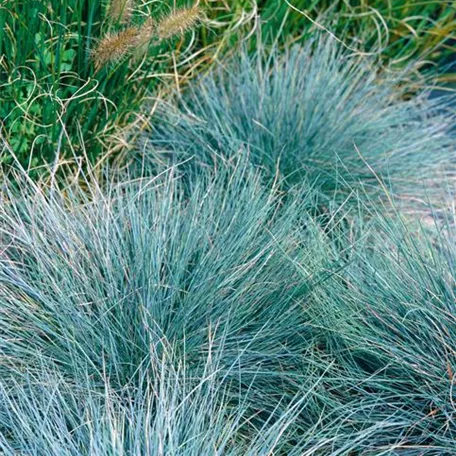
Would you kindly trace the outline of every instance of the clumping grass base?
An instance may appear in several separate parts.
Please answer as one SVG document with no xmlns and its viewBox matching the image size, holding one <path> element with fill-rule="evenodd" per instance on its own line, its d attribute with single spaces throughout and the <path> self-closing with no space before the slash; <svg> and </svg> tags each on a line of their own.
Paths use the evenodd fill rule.
<svg viewBox="0 0 456 456">
<path fill-rule="evenodd" d="M 455 282 L 456 251 L 449 238 L 408 232 L 404 224 L 375 214 L 366 223 L 351 224 L 355 216 L 327 215 L 324 224 L 308 210 L 316 197 L 313 190 L 296 186 L 284 195 L 280 185 L 264 185 L 262 175 L 240 164 L 213 172 L 203 172 L 190 184 L 183 184 L 172 169 L 154 178 L 102 185 L 88 182 L 89 193 L 70 185 L 43 189 L 19 177 L 16 185 L 4 184 L 0 214 L 0 448 L 3 454 L 60 455 L 155 454 L 178 455 L 226 454 L 237 455 L 454 454 L 455 427 L 454 422 Z"/>
</svg>

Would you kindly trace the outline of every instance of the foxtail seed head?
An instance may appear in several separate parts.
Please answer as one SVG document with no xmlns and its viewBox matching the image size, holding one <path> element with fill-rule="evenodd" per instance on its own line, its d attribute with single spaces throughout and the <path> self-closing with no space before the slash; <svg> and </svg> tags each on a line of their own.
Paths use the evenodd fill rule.
<svg viewBox="0 0 456 456">
<path fill-rule="evenodd" d="M 133 6 L 133 0 L 112 0 L 108 11 L 108 15 L 111 20 L 115 22 L 126 23 L 130 20 L 132 12 Z"/>
<path fill-rule="evenodd" d="M 96 71 L 108 63 L 114 63 L 120 61 L 129 54 L 139 56 L 144 55 L 149 45 L 153 40 L 158 41 L 165 40 L 175 36 L 183 35 L 187 31 L 194 27 L 201 19 L 202 13 L 198 5 L 195 5 L 189 8 L 181 8 L 176 10 L 171 14 L 158 21 L 150 18 L 140 27 L 129 27 L 119 32 L 107 34 L 99 43 L 92 55 Z M 130 9 L 132 0 L 114 0 L 111 5 L 110 12 L 111 17 L 115 19 L 117 15 L 122 15 L 122 9 Z"/>
<path fill-rule="evenodd" d="M 158 22 L 155 32 L 157 36 L 160 40 L 168 39 L 174 36 L 182 35 L 187 31 L 194 27 L 201 19 L 201 9 L 196 5 L 189 8 L 183 8 L 177 9 L 171 14 L 165 17 Z"/>
<path fill-rule="evenodd" d="M 95 50 L 92 52 L 93 60 L 95 64 L 95 69 L 97 72 L 100 68 L 108 63 L 114 63 L 119 61 L 127 55 L 131 49 L 135 47 L 138 43 L 138 36 L 139 30 L 135 27 L 130 27 L 119 32 L 107 34 L 99 43 Z"/>
</svg>

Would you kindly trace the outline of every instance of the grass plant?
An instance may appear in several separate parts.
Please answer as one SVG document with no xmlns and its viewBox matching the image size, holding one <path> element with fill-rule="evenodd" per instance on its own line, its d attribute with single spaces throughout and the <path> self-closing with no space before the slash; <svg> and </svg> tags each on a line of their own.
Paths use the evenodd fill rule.
<svg viewBox="0 0 456 456">
<path fill-rule="evenodd" d="M 456 257 L 454 212 L 424 228 L 397 210 L 403 202 L 440 202 L 443 178 L 454 177 L 455 128 L 454 95 L 431 99 L 429 89 L 410 94 L 409 78 L 416 55 L 429 57 L 428 66 L 446 60 L 455 16 L 450 2 L 326 2 L 251 0 L 192 2 L 115 0 L 108 2 L 6 0 L 0 7 L 0 129 L 4 150 L 0 182 L 0 453 L 9 456 L 258 455 L 334 456 L 455 456 L 456 370 Z M 155 119 L 129 164 L 113 169 L 106 153 L 110 136 L 135 120 L 143 103 L 169 76 L 176 86 L 176 97 L 151 103 Z M 236 43 L 236 53 L 184 89 L 180 84 L 199 66 L 206 67 Z M 264 23 L 242 46 L 242 26 L 255 23 L 258 10 Z M 311 30 L 324 27 L 326 34 L 310 37 Z"/>
<path fill-rule="evenodd" d="M 422 0 L 424 1 L 406 0 L 385 1 L 381 0 L 344 0 L 328 1 L 285 0 L 281 2 L 275 2 L 268 0 L 259 0 L 258 5 L 265 23 L 264 36 L 275 36 L 274 31 L 282 28 L 285 43 L 289 37 L 307 36 L 309 28 L 325 29 L 343 42 L 346 46 L 361 52 L 376 55 L 381 66 L 397 68 L 412 65 L 417 61 L 421 61 L 419 67 L 423 74 L 434 74 L 441 82 L 450 81 L 455 82 L 455 71 L 451 64 L 455 53 L 456 7 L 454 1 Z"/>
<path fill-rule="evenodd" d="M 335 214 L 325 227 L 308 211 L 315 196 L 311 189 L 297 186 L 284 195 L 279 184 L 265 186 L 260 174 L 241 161 L 235 166 L 199 174 L 188 193 L 173 168 L 154 178 L 100 184 L 87 180 L 88 193 L 73 183 L 39 187 L 26 176 L 16 177 L 14 185 L 3 185 L 0 218 L 1 241 L 0 276 L 0 399 L 0 447 L 5 454 L 211 454 L 335 454 L 454 454 L 453 371 L 454 246 L 442 236 L 411 232 L 399 217 L 394 220 L 377 213 L 364 222 L 353 212 L 342 225 Z"/>
<path fill-rule="evenodd" d="M 164 100 L 152 124 L 150 136 L 146 136 L 140 150 L 157 167 L 186 162 L 182 168 L 196 174 L 202 169 L 231 159 L 242 150 L 254 164 L 263 170 L 266 177 L 273 180 L 278 176 L 289 186 L 302 180 L 313 183 L 327 201 L 344 200 L 349 192 L 359 188 L 371 194 L 389 192 L 416 199 L 424 182 L 428 184 L 428 197 L 434 182 L 443 179 L 444 173 L 454 174 L 451 156 L 455 148 L 453 95 L 430 99 L 428 90 L 412 96 L 405 85 L 400 85 L 402 73 L 383 74 L 372 60 L 363 56 L 351 55 L 334 40 L 321 37 L 307 40 L 306 45 L 290 47 L 284 55 L 276 51 L 270 52 L 261 47 L 253 58 L 246 52 L 218 67 L 171 102 Z"/>
<path fill-rule="evenodd" d="M 5 189 L 0 218 L 2 246 L 0 265 L 0 351 L 2 359 L 0 376 L 10 408 L 0 425 L 5 448 L 23 445 L 21 451 L 29 451 L 36 437 L 25 443 L 27 423 L 19 422 L 16 406 L 29 408 L 31 403 L 51 394 L 35 386 L 43 372 L 50 377 L 50 389 L 54 388 L 54 377 L 62 378 L 62 396 L 56 396 L 55 414 L 48 419 L 57 420 L 62 408 L 72 408 L 71 416 L 91 411 L 92 403 L 77 409 L 78 394 L 85 401 L 89 392 L 102 397 L 109 390 L 129 407 L 138 395 L 144 394 L 145 408 L 150 398 L 145 392 L 157 382 L 164 388 L 157 360 L 170 353 L 174 368 L 182 371 L 184 387 L 192 389 L 192 380 L 204 382 L 206 361 L 215 358 L 223 396 L 217 406 L 243 421 L 242 428 L 260 429 L 271 426 L 276 431 L 302 403 L 311 404 L 305 419 L 315 421 L 312 392 L 326 367 L 311 358 L 314 335 L 306 330 L 301 301 L 311 287 L 320 261 L 331 263 L 331 257 L 319 256 L 315 262 L 303 248 L 306 273 L 296 263 L 296 245 L 307 243 L 313 249 L 311 238 L 320 235 L 318 226 L 308 221 L 309 239 L 300 232 L 306 218 L 301 209 L 309 196 L 287 201 L 274 189 L 264 190 L 258 176 L 240 166 L 195 182 L 189 199 L 183 197 L 179 183 L 170 171 L 154 180 L 108 185 L 106 192 L 95 186 L 90 194 L 67 186 L 62 190 L 53 187 L 45 193 L 31 183 Z M 66 385 L 76 389 L 67 400 Z M 74 431 L 70 423 L 68 433 L 50 437 L 51 441 Z M 275 439 L 251 444 L 275 445 Z M 201 393 L 205 398 L 206 388 L 203 384 Z M 39 435 L 33 428 L 28 435 Z M 291 445 L 282 439 L 279 445 Z M 292 434 L 299 430 L 294 424 Z"/>
<path fill-rule="evenodd" d="M 205 63 L 215 51 L 214 40 L 222 40 L 230 25 L 250 21 L 237 4 L 236 11 L 228 9 L 228 20 L 213 21 L 224 12 L 219 10 L 226 2 L 201 2 L 198 7 L 186 0 L 173 1 L 169 0 L 146 2 L 113 0 L 109 2 L 98 0 L 87 3 L 71 0 L 44 2 L 40 1 L 8 0 L 0 6 L 0 129 L 2 136 L 6 139 L 24 167 L 48 169 L 48 165 L 60 160 L 87 155 L 92 163 L 102 159 L 111 151 L 125 144 L 124 130 L 141 121 L 140 107 L 146 98 L 159 91 L 164 82 L 181 83 L 196 67 Z M 203 34 L 195 19 L 204 18 L 206 30 Z M 2 164 L 9 164 L 13 161 L 9 154 L 3 154 Z M 212 49 L 207 55 L 202 51 L 206 47 Z M 186 15 L 186 21 L 182 21 L 182 15 Z"/>
<path fill-rule="evenodd" d="M 193 25 L 195 21 L 181 22 L 175 15 L 195 6 L 187 0 L 142 2 L 115 0 L 108 2 L 97 0 L 86 4 L 72 0 L 44 2 L 37 1 L 9 0 L 0 6 L 0 26 L 3 31 L 0 41 L 0 107 L 1 131 L 25 167 L 38 168 L 73 155 L 80 157 L 87 153 L 92 162 L 105 159 L 126 146 L 126 136 L 132 125 L 144 124 L 139 108 L 150 96 L 154 96 L 168 83 L 181 85 L 199 69 L 204 68 L 221 55 L 230 51 L 260 23 L 264 42 L 278 39 L 283 42 L 306 39 L 315 30 L 324 27 L 350 47 L 380 56 L 380 65 L 407 66 L 419 57 L 426 62 L 424 69 L 447 80 L 451 80 L 444 67 L 452 62 L 455 14 L 453 2 L 445 1 L 358 2 L 353 1 L 319 2 L 252 0 L 205 0 L 198 3 L 203 12 L 204 26 L 196 29 L 184 39 L 155 40 L 152 45 L 131 43 L 119 48 L 119 39 L 143 26 L 143 37 L 152 31 L 150 26 L 167 18 L 177 24 Z M 157 30 L 162 38 L 171 36 L 162 28 Z M 2 157 L 2 162 L 11 163 L 11 157 L 7 154 Z M 103 53 L 114 42 L 116 50 Z M 126 54 L 134 53 L 133 59 L 119 58 Z M 95 58 L 90 56 L 98 48 Z"/>
</svg>

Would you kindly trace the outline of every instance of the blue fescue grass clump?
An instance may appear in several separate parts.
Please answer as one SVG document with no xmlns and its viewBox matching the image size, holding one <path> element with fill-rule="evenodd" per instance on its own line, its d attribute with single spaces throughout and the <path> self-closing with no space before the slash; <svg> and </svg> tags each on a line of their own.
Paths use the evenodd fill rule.
<svg viewBox="0 0 456 456">
<path fill-rule="evenodd" d="M 229 160 L 241 150 L 272 180 L 278 175 L 288 186 L 302 181 L 315 182 L 322 195 L 329 200 L 345 197 L 347 187 L 352 190 L 362 184 L 364 192 L 377 190 L 384 185 L 391 191 L 407 197 L 417 197 L 417 188 L 425 181 L 431 183 L 442 177 L 442 165 L 449 171 L 453 170 L 450 158 L 456 147 L 451 132 L 455 120 L 450 108 L 453 98 L 447 97 L 431 100 L 426 89 L 411 97 L 401 74 L 381 72 L 372 58 L 352 54 L 334 41 L 321 38 L 309 39 L 304 45 L 291 47 L 283 53 L 265 50 L 260 46 L 254 56 L 241 52 L 186 89 L 173 103 L 165 102 L 160 106 L 145 146 L 141 150 L 156 165 L 185 162 L 186 168 L 197 174 L 201 168 Z"/>
<path fill-rule="evenodd" d="M 345 308 L 343 315 L 351 315 L 350 320 L 335 319 L 331 327 L 338 341 L 337 345 L 349 373 L 343 381 L 353 393 L 358 392 L 361 385 L 363 390 L 358 408 L 352 410 L 351 420 L 364 408 L 370 421 L 392 426 L 388 429 L 382 427 L 366 442 L 360 446 L 377 454 L 454 454 L 456 399 L 454 390 L 456 361 L 454 355 L 456 336 L 455 303 L 456 251 L 454 245 L 455 229 L 449 226 L 432 234 L 423 230 L 410 230 L 400 219 L 393 223 L 377 215 L 373 231 L 361 238 L 353 248 L 341 281 L 335 281 L 326 287 L 320 298 L 324 304 L 315 311 L 335 313 Z M 353 378 L 353 385 L 349 385 L 348 378 Z"/>
<path fill-rule="evenodd" d="M 317 238 L 325 236 L 303 209 L 311 194 L 300 190 L 298 198 L 285 198 L 276 188 L 264 189 L 257 174 L 241 168 L 199 179 L 186 197 L 171 171 L 151 180 L 106 185 L 105 191 L 91 184 L 89 193 L 73 187 L 43 189 L 26 182 L 4 187 L 0 212 L 1 251 L 0 266 L 0 367 L 2 406 L 0 413 L 0 440 L 3 451 L 42 454 L 103 454 L 124 450 L 128 454 L 210 454 L 209 447 L 228 454 L 263 454 L 275 449 L 302 448 L 301 438 L 320 422 L 319 397 L 314 391 L 327 388 L 320 380 L 332 364 L 315 356 L 316 334 L 302 312 L 312 287 L 339 262 L 336 254 Z"/>
<path fill-rule="evenodd" d="M 405 422 L 400 432 L 403 447 L 420 448 L 421 454 L 453 454 L 456 429 L 454 418 L 456 411 L 456 394 L 454 390 L 456 362 L 455 354 L 456 328 L 456 252 L 454 243 L 455 235 L 454 227 L 439 231 L 433 236 L 408 231 L 405 227 L 392 225 L 382 221 L 374 250 L 368 245 L 360 246 L 359 259 L 349 269 L 348 287 L 350 291 L 350 300 L 344 299 L 358 315 L 356 324 L 345 327 L 341 333 L 350 343 L 352 355 L 367 365 L 370 370 L 380 377 L 386 404 L 383 412 L 386 420 L 394 414 Z"/>
<path fill-rule="evenodd" d="M 4 372 L 30 366 L 39 351 L 41 361 L 55 366 L 77 383 L 88 377 L 102 384 L 107 374 L 116 388 L 128 386 L 151 364 L 152 348 L 166 340 L 190 361 L 197 363 L 201 354 L 207 352 L 210 337 L 224 338 L 225 364 L 230 367 L 237 359 L 241 346 L 245 349 L 244 359 L 253 377 L 267 352 L 267 363 L 271 365 L 302 362 L 301 343 L 281 328 L 268 330 L 270 322 L 279 314 L 284 327 L 302 329 L 300 297 L 307 293 L 311 283 L 302 280 L 303 270 L 298 264 L 306 263 L 306 273 L 309 277 L 331 259 L 325 255 L 306 261 L 297 247 L 311 241 L 301 234 L 307 220 L 302 209 L 306 197 L 285 200 L 277 190 L 265 191 L 254 174 L 235 171 L 234 177 L 228 174 L 202 180 L 193 186 L 190 197 L 185 199 L 171 173 L 151 181 L 111 186 L 106 194 L 97 188 L 88 196 L 77 190 L 53 191 L 46 195 L 32 187 L 29 194 L 6 193 L 0 215 L 3 248 L 1 262 L 3 351 L 14 365 L 2 364 Z M 283 345 L 287 349 L 274 355 L 261 344 Z"/>
<path fill-rule="evenodd" d="M 173 168 L 154 178 L 99 184 L 88 180 L 85 192 L 73 184 L 45 189 L 18 177 L 16 185 L 4 184 L 0 212 L 0 450 L 5 454 L 57 455 L 156 454 L 182 455 L 221 454 L 237 455 L 454 454 L 454 382 L 456 253 L 451 232 L 429 235 L 410 231 L 400 218 L 395 221 L 374 213 L 367 222 L 357 221 L 358 213 L 333 214 L 323 227 L 320 218 L 308 213 L 316 195 L 309 188 L 295 187 L 284 194 L 279 183 L 265 185 L 260 173 L 241 164 L 200 174 L 191 184 L 181 182 Z"/>
</svg>

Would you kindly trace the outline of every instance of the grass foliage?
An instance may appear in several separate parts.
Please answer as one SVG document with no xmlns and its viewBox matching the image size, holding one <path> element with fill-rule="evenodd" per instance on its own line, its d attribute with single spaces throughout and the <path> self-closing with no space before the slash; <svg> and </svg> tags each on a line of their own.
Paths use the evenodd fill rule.
<svg viewBox="0 0 456 456">
<path fill-rule="evenodd" d="M 166 445 L 194 445 L 193 454 L 199 454 L 201 442 L 191 443 L 195 436 L 187 413 L 195 414 L 195 426 L 208 433 L 223 417 L 226 409 L 234 428 L 253 426 L 258 431 L 271 425 L 276 433 L 288 419 L 287 407 L 295 407 L 296 396 L 318 373 L 297 381 L 307 371 L 319 370 L 306 360 L 298 332 L 304 323 L 297 298 L 306 292 L 307 283 L 298 284 L 302 273 L 294 261 L 296 244 L 300 242 L 301 202 L 291 202 L 282 207 L 280 197 L 261 188 L 258 177 L 236 171 L 235 176 L 218 176 L 196 185 L 189 200 L 184 201 L 171 174 L 158 181 L 112 187 L 106 195 L 95 189 L 88 202 L 82 192 L 51 192 L 46 196 L 32 187 L 22 196 L 6 193 L 1 215 L 2 253 L 0 277 L 1 289 L 1 340 L 3 392 L 11 406 L 0 426 L 7 445 L 25 452 L 31 451 L 40 432 L 22 422 L 17 407 L 29 410 L 34 400 L 46 400 L 54 388 L 58 390 L 48 424 L 52 436 L 43 436 L 43 446 L 57 442 L 65 448 L 67 436 L 76 430 L 89 442 L 92 424 L 80 428 L 82 415 L 97 413 L 109 421 L 101 435 L 94 429 L 96 439 L 103 437 L 111 425 L 115 427 L 115 438 L 130 446 L 129 432 L 140 433 L 132 444 L 147 448 L 149 436 L 158 445 L 152 426 L 164 426 L 169 418 L 175 431 L 167 429 Z M 156 414 L 156 394 L 168 401 L 184 404 L 176 419 Z M 67 407 L 74 418 L 65 434 L 52 424 Z M 98 410 L 97 401 L 108 408 L 111 393 L 119 397 L 113 408 L 120 407 L 121 419 L 115 421 L 112 410 Z M 201 401 L 221 408 L 220 416 L 200 416 Z M 42 387 L 51 389 L 41 393 L 41 372 L 56 372 L 63 382 L 62 390 L 52 374 Z M 139 429 L 130 430 L 128 421 L 144 419 L 145 436 Z M 296 337 L 284 331 L 284 327 L 296 327 Z M 275 437 L 257 444 L 275 446 Z M 212 390 L 223 390 L 220 404 Z M 276 315 L 281 315 L 281 325 L 275 325 Z M 181 396 L 174 383 L 182 384 Z M 78 405 L 80 400 L 89 400 L 87 405 Z M 314 268 L 308 263 L 309 275 Z M 275 388 L 282 383 L 284 391 Z"/>
<path fill-rule="evenodd" d="M 305 180 L 316 184 L 323 196 L 329 200 L 346 197 L 346 191 L 361 186 L 370 191 L 385 185 L 392 192 L 416 197 L 417 188 L 425 181 L 430 182 L 440 175 L 443 167 L 452 172 L 450 157 L 455 143 L 453 133 L 454 113 L 451 109 L 452 96 L 430 100 L 426 90 L 413 97 L 407 96 L 407 88 L 399 88 L 401 74 L 379 74 L 372 61 L 358 56 L 348 55 L 333 40 L 320 39 L 308 40 L 304 47 L 292 47 L 283 55 L 260 50 L 254 57 L 244 54 L 202 78 L 198 85 L 193 85 L 173 104 L 164 101 L 152 126 L 152 132 L 143 149 L 155 165 L 185 162 L 184 169 L 192 168 L 196 174 L 199 169 L 229 160 L 241 150 L 271 178 L 278 176 L 290 185 Z"/>
<path fill-rule="evenodd" d="M 278 2 L 267 0 L 259 0 L 258 4 L 265 22 L 264 36 L 274 35 L 274 31 L 283 28 L 282 38 L 302 35 L 307 36 L 309 28 L 314 28 L 315 22 L 319 23 L 319 28 L 324 27 L 349 47 L 376 56 L 381 65 L 398 67 L 412 65 L 417 59 L 426 61 L 427 65 L 419 65 L 424 73 L 433 73 L 443 80 L 455 80 L 455 69 L 448 67 L 454 59 L 455 48 L 456 6 L 452 0 L 396 0 L 392 1 L 376 0 L 293 0 Z"/>
<path fill-rule="evenodd" d="M 182 10 L 193 6 L 193 2 L 166 0 L 149 2 L 122 0 L 80 2 L 76 0 L 54 0 L 47 2 L 35 0 L 9 0 L 0 4 L 0 123 L 1 133 L 26 168 L 36 168 L 59 160 L 87 155 L 93 163 L 124 143 L 123 130 L 136 123 L 143 100 L 161 88 L 166 81 L 185 80 L 195 67 L 205 62 L 233 24 L 249 22 L 251 16 L 244 16 L 241 5 L 229 9 L 224 1 L 201 3 L 201 17 L 205 24 L 202 28 L 188 18 L 182 20 Z M 2 163 L 11 163 L 11 157 L 7 154 L 2 154 Z"/>
<path fill-rule="evenodd" d="M 264 0 L 190 2 L 117 0 L 101 2 L 7 0 L 0 7 L 0 124 L 3 147 L 0 195 L 0 453 L 7 456 L 280 455 L 301 456 L 456 455 L 456 319 L 456 256 L 454 215 L 424 227 L 397 211 L 401 200 L 441 202 L 443 178 L 454 177 L 454 96 L 431 98 L 429 89 L 410 94 L 411 59 L 419 53 L 440 64 L 449 56 L 446 40 L 456 18 L 450 2 L 353 2 L 280 2 Z M 122 128 L 135 123 L 137 135 L 147 123 L 138 108 L 170 78 L 178 85 L 175 98 L 153 103 L 154 121 L 128 163 L 107 162 L 128 135 Z M 180 86 L 193 72 L 244 39 L 243 27 L 256 21 L 257 6 L 265 22 L 235 54 L 185 88 Z M 311 30 L 324 27 L 330 36 L 310 35 Z M 283 35 L 301 43 L 282 45 Z M 43 167 L 38 183 L 34 167 Z M 360 46 L 372 56 L 353 51 Z"/>
<path fill-rule="evenodd" d="M 0 447 L 5 454 L 236 454 L 418 454 L 453 454 L 455 436 L 453 386 L 456 365 L 453 357 L 456 250 L 446 235 L 434 236 L 409 231 L 399 218 L 395 223 L 378 214 L 368 223 L 347 223 L 335 216 L 323 228 L 320 220 L 308 213 L 316 194 L 297 186 L 284 195 L 279 186 L 265 186 L 259 173 L 240 163 L 233 167 L 200 174 L 189 191 L 172 169 L 154 178 L 103 185 L 88 181 L 89 193 L 73 185 L 43 189 L 27 181 L 3 186 L 1 211 L 0 316 L 1 390 Z M 346 221 L 358 220 L 355 212 Z"/>
<path fill-rule="evenodd" d="M 197 379 L 188 374 L 185 367 L 173 368 L 170 360 L 156 357 L 149 373 L 154 377 L 142 391 L 131 392 L 127 399 L 108 389 L 103 393 L 70 385 L 57 375 L 44 374 L 37 378 L 28 378 L 20 385 L 15 385 L 7 391 L 2 390 L 0 394 L 3 406 L 1 418 L 4 433 L 0 434 L 0 447 L 4 455 L 14 455 L 20 450 L 29 455 L 104 455 L 108 454 L 169 455 L 208 455 L 212 454 L 247 455 L 266 454 L 278 451 L 298 456 L 301 445 L 294 449 L 288 444 L 288 428 L 293 420 L 293 414 L 300 406 L 298 400 L 275 424 L 267 423 L 252 432 L 248 438 L 241 433 L 250 417 L 240 403 L 236 408 L 225 404 L 217 368 L 212 360 L 208 359 L 206 375 Z"/>
<path fill-rule="evenodd" d="M 151 2 L 123 0 L 81 2 L 70 0 L 44 2 L 40 1 L 6 0 L 0 7 L 0 99 L 1 132 L 25 167 L 37 168 L 63 158 L 88 156 L 92 162 L 103 160 L 126 147 L 126 133 L 135 125 L 142 125 L 141 106 L 146 99 L 174 83 L 181 85 L 194 75 L 197 68 L 204 68 L 222 53 L 230 52 L 234 45 L 252 33 L 260 21 L 262 39 L 268 42 L 280 37 L 303 41 L 318 28 L 325 27 L 349 47 L 379 56 L 380 65 L 408 66 L 418 57 L 426 61 L 425 70 L 435 75 L 445 73 L 455 51 L 451 39 L 455 24 L 455 8 L 451 1 L 365 1 L 310 2 L 298 0 L 290 2 L 271 0 L 202 0 L 199 4 L 204 25 L 198 28 L 190 17 L 179 18 L 179 11 L 194 4 L 186 0 L 155 0 Z M 188 29 L 192 32 L 182 39 L 169 32 L 170 24 L 178 34 Z M 2 163 L 11 161 L 9 154 L 2 154 Z M 452 79 L 450 74 L 442 79 Z"/>
</svg>

